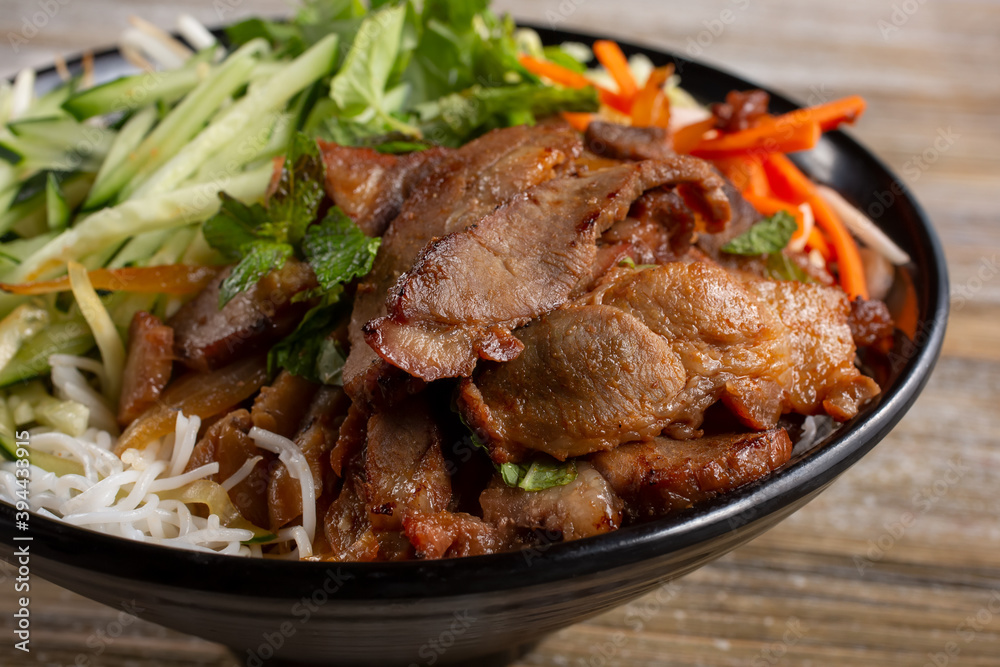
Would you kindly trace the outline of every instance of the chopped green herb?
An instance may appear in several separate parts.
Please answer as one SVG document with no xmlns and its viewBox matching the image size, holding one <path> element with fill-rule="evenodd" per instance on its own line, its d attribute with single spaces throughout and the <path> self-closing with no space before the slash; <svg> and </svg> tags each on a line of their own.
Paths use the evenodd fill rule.
<svg viewBox="0 0 1000 667">
<path fill-rule="evenodd" d="M 289 257 L 297 255 L 309 261 L 325 291 L 369 271 L 379 242 L 366 238 L 346 215 L 334 207 L 330 216 L 318 225 L 314 225 L 324 195 L 324 165 L 314 140 L 300 133 L 295 136 L 285 160 L 280 178 L 266 208 L 258 204 L 248 206 L 220 192 L 222 204 L 219 212 L 205 223 L 203 228 L 206 241 L 227 259 L 238 262 L 220 287 L 220 308 L 240 292 L 249 288 L 270 271 L 281 268 Z"/>
<path fill-rule="evenodd" d="M 273 223 L 279 227 L 275 231 L 276 237 L 283 233 L 290 244 L 296 245 L 302 240 L 306 230 L 316 219 L 319 206 L 324 196 L 324 166 L 316 141 L 300 133 L 295 135 L 292 147 L 285 161 L 281 176 L 274 193 L 269 200 L 268 212 Z"/>
<path fill-rule="evenodd" d="M 815 283 L 816 281 L 791 258 L 786 255 L 782 252 L 776 252 L 768 255 L 765 270 L 769 278 L 776 280 L 796 281 L 806 283 Z"/>
<path fill-rule="evenodd" d="M 730 254 L 751 255 L 766 254 L 778 252 L 785 248 L 797 228 L 796 220 L 784 210 L 779 212 L 754 224 L 747 232 L 733 239 L 723 246 L 722 250 Z"/>
<path fill-rule="evenodd" d="M 223 192 L 219 194 L 222 202 L 219 212 L 203 224 L 203 233 L 206 241 L 229 261 L 237 261 L 244 255 L 244 249 L 257 240 L 256 231 L 269 221 L 268 210 L 259 204 L 248 206 Z"/>
<path fill-rule="evenodd" d="M 269 374 L 273 375 L 280 369 L 285 369 L 294 374 L 316 382 L 325 382 L 323 375 L 332 376 L 336 369 L 330 366 L 330 359 L 326 359 L 326 366 L 322 373 L 320 369 L 320 361 L 326 349 L 326 342 L 342 312 L 338 305 L 342 287 L 338 287 L 326 295 L 322 303 L 309 310 L 295 331 L 272 348 L 268 357 L 268 366 Z"/>
<path fill-rule="evenodd" d="M 220 308 L 227 303 L 238 294 L 251 288 L 264 276 L 272 270 L 282 267 L 287 259 L 295 252 L 290 244 L 261 239 L 245 247 L 244 255 L 220 285 Z"/>
<path fill-rule="evenodd" d="M 333 207 L 323 221 L 308 228 L 302 243 L 303 254 L 313 269 L 322 289 L 328 290 L 351 279 L 366 275 L 370 270 L 382 239 L 366 237 L 339 207 Z"/>
<path fill-rule="evenodd" d="M 565 485 L 575 480 L 578 474 L 575 462 L 571 460 L 563 462 L 548 458 L 535 460 L 530 463 L 506 463 L 500 466 L 500 473 L 505 483 L 509 486 L 523 489 L 529 491 L 538 491 Z"/>
</svg>

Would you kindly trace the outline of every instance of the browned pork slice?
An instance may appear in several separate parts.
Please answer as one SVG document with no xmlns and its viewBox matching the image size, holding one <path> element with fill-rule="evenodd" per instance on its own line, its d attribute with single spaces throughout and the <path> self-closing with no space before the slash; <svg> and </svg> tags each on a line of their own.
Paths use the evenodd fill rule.
<svg viewBox="0 0 1000 667">
<path fill-rule="evenodd" d="M 311 470 L 317 499 L 332 496 L 328 487 L 336 477 L 329 464 L 329 453 L 337 440 L 339 427 L 343 421 L 350 401 L 340 387 L 324 386 L 316 391 L 311 403 L 307 403 L 309 412 L 300 420 L 294 442 L 302 452 Z M 277 530 L 302 515 L 302 497 L 299 482 L 293 478 L 285 464 L 279 461 L 275 465 L 268 484 L 268 505 L 271 530 Z"/>
<path fill-rule="evenodd" d="M 331 551 L 322 555 L 323 559 L 340 562 L 365 561 L 376 561 L 379 557 L 379 542 L 370 524 L 363 493 L 361 489 L 362 481 L 356 476 L 352 475 L 344 480 L 343 486 L 338 496 L 328 509 L 324 518 L 324 534 Z"/>
<path fill-rule="evenodd" d="M 895 328 L 895 324 L 886 304 L 882 301 L 877 299 L 864 299 L 858 298 L 851 302 L 851 311 L 848 320 L 854 341 L 857 346 L 871 346 L 892 336 Z"/>
<path fill-rule="evenodd" d="M 789 375 L 784 383 L 786 410 L 806 414 L 818 414 L 824 411 L 839 422 L 855 417 L 861 405 L 879 394 L 880 389 L 874 380 L 862 374 L 855 365 L 856 349 L 849 321 L 850 307 L 847 295 L 840 289 L 821 285 L 784 281 L 758 281 L 747 284 L 760 298 L 774 308 L 790 331 L 791 347 L 791 361 Z"/>
<path fill-rule="evenodd" d="M 298 431 L 299 426 L 310 407 L 312 399 L 319 386 L 308 380 L 283 369 L 272 384 L 261 388 L 251 410 L 251 418 L 254 426 L 277 434 L 287 438 L 293 437 Z"/>
<path fill-rule="evenodd" d="M 696 225 L 695 215 L 676 191 L 659 189 L 646 192 L 631 207 L 628 217 L 616 223 L 600 237 L 593 276 L 596 281 L 626 258 L 630 258 L 635 264 L 660 264 L 684 258 L 692 244 Z"/>
<path fill-rule="evenodd" d="M 627 126 L 609 122 L 595 120 L 589 124 L 585 133 L 585 144 L 588 150 L 598 156 L 615 159 L 627 160 L 665 159 L 675 155 L 667 131 L 659 127 L 647 127 Z"/>
<path fill-rule="evenodd" d="M 127 357 L 123 375 L 122 387 L 118 410 L 118 423 L 125 427 L 154 404 L 170 380 L 174 358 L 174 330 L 165 325 L 155 316 L 147 312 L 139 311 L 134 316 L 129 328 Z"/>
<path fill-rule="evenodd" d="M 475 516 L 466 513 L 443 511 L 431 513 L 417 510 L 407 514 L 404 519 L 405 534 L 412 544 L 418 558 L 429 559 L 449 558 L 489 554 L 503 550 L 504 546 L 495 526 Z"/>
<path fill-rule="evenodd" d="M 641 320 L 654 332 L 664 338 L 678 355 L 687 373 L 687 384 L 674 406 L 669 432 L 673 437 L 688 438 L 697 435 L 704 411 L 720 397 L 735 405 L 744 406 L 738 412 L 752 428 L 761 429 L 773 427 L 783 411 L 782 388 L 790 373 L 790 332 L 776 312 L 758 297 L 736 276 L 709 262 L 679 263 L 675 262 L 646 271 L 619 271 L 620 277 L 609 282 L 610 286 L 599 288 L 591 298 L 629 313 Z"/>
<path fill-rule="evenodd" d="M 224 482 L 237 472 L 250 460 L 257 456 L 261 456 L 248 475 L 230 489 L 229 495 L 241 515 L 255 525 L 263 527 L 268 526 L 269 511 L 267 493 L 270 471 L 276 458 L 272 453 L 258 449 L 248 434 L 253 425 L 249 412 L 241 409 L 229 413 L 211 425 L 195 446 L 186 470 L 189 471 L 211 462 L 219 462 L 220 472 L 208 478 L 219 483 Z"/>
<path fill-rule="evenodd" d="M 381 236 L 390 222 L 398 214 L 403 203 L 413 188 L 447 149 L 437 148 L 407 154 L 399 156 L 380 153 L 372 149 L 348 147 L 320 140 L 319 145 L 326 171 L 326 191 L 335 204 L 341 208 L 359 227 L 367 236 Z"/>
<path fill-rule="evenodd" d="M 632 520 L 662 516 L 689 508 L 698 503 L 762 478 L 788 461 L 791 455 L 792 443 L 784 429 L 776 428 L 763 432 L 714 436 L 682 441 L 660 438 L 649 441 L 624 444 L 613 450 L 592 455 L 589 460 L 611 487 L 624 501 L 626 514 Z"/>
<path fill-rule="evenodd" d="M 579 136 L 574 131 L 559 127 L 532 127 L 518 126 L 494 131 L 444 155 L 412 190 L 384 236 L 371 272 L 358 286 L 349 333 L 351 348 L 344 370 L 345 387 L 352 399 L 360 403 L 391 402 L 399 386 L 405 375 L 381 360 L 365 341 L 362 327 L 370 321 L 385 314 L 385 297 L 400 275 L 410 269 L 419 253 L 431 240 L 476 223 L 485 215 L 515 195 L 570 168 L 573 159 L 582 150 Z"/>
<path fill-rule="evenodd" d="M 251 289 L 237 295 L 223 307 L 219 309 L 219 286 L 229 272 L 225 271 L 197 296 L 178 310 L 168 323 L 175 331 L 175 350 L 180 360 L 188 366 L 201 371 L 214 370 L 255 352 L 263 350 L 293 331 L 310 305 L 308 301 L 294 301 L 293 297 L 315 286 L 317 280 L 308 264 L 290 259 L 283 267 L 268 274 Z"/>
<path fill-rule="evenodd" d="M 374 413 L 368 422 L 367 439 L 364 456 L 364 490 L 370 521 L 376 530 L 401 530 L 405 514 L 416 510 L 431 513 L 446 509 L 451 497 L 451 485 L 441 447 L 441 433 L 431 414 L 430 404 L 418 395 L 387 411 Z"/>
<path fill-rule="evenodd" d="M 687 381 L 682 363 L 669 344 L 634 317 L 618 309 L 598 304 L 557 310 L 542 317 L 517 332 L 526 349 L 516 360 L 485 369 L 473 381 L 465 380 L 460 387 L 459 406 L 467 422 L 491 449 L 491 457 L 498 463 L 523 459 L 529 450 L 539 450 L 561 459 L 585 454 L 631 440 L 651 438 L 659 434 L 670 420 L 673 402 Z"/>
<path fill-rule="evenodd" d="M 722 247 L 735 238 L 747 232 L 752 225 L 764 217 L 745 199 L 730 181 L 724 179 L 723 189 L 730 205 L 731 215 L 729 223 L 722 229 L 717 229 L 700 230 L 696 237 L 696 247 L 717 262 L 733 257 L 722 252 Z"/>
<path fill-rule="evenodd" d="M 735 278 L 713 264 L 676 262 L 640 271 L 616 269 L 598 290 L 571 306 L 550 313 L 517 332 L 526 349 L 516 360 L 487 368 L 461 386 L 459 404 L 465 418 L 490 448 L 494 461 L 522 460 L 528 450 L 542 450 L 560 459 L 612 448 L 631 440 L 647 440 L 665 431 L 677 438 L 696 437 L 705 411 L 725 393 L 736 392 L 745 402 L 760 401 L 761 420 L 773 425 L 782 412 L 780 380 L 788 373 L 789 332 L 776 314 Z M 740 379 L 752 380 L 752 384 L 728 383 Z"/>
<path fill-rule="evenodd" d="M 472 227 L 435 241 L 423 251 L 411 270 L 399 279 L 386 302 L 388 315 L 365 325 L 365 340 L 383 359 L 413 375 L 428 381 L 446 377 L 469 376 L 479 358 L 505 362 L 518 356 L 523 346 L 509 331 L 566 302 L 573 294 L 582 292 L 592 280 L 598 237 L 616 221 L 624 219 L 632 205 L 647 189 L 686 182 L 697 186 L 701 199 L 713 209 L 714 219 L 724 221 L 728 214 L 728 202 L 721 190 L 722 182 L 702 160 L 677 156 L 670 160 L 622 164 L 581 176 L 556 178 L 522 193 Z"/>
<path fill-rule="evenodd" d="M 587 462 L 579 461 L 577 465 L 578 474 L 575 480 L 565 485 L 537 491 L 530 491 L 509 487 L 497 474 L 480 497 L 484 520 L 497 526 L 507 549 L 529 545 L 541 539 L 549 542 L 574 540 L 615 530 L 621 526 L 623 503 L 599 472 Z"/>
</svg>

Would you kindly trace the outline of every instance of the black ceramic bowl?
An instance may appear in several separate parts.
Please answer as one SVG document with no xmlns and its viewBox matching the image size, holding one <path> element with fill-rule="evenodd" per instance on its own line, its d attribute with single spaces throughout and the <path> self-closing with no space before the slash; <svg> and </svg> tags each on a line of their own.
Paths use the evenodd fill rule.
<svg viewBox="0 0 1000 667">
<path fill-rule="evenodd" d="M 626 602 L 699 567 L 761 534 L 810 500 L 876 445 L 902 417 L 926 383 L 942 344 L 948 308 L 947 276 L 941 246 L 921 209 L 898 179 L 877 159 L 845 134 L 833 132 L 797 161 L 816 179 L 828 184 L 875 217 L 883 228 L 914 260 L 899 273 L 893 300 L 908 299 L 917 312 L 913 344 L 901 338 L 889 359 L 869 360 L 884 391 L 875 402 L 823 443 L 801 454 L 768 478 L 680 516 L 622 529 L 608 535 L 516 553 L 431 562 L 328 564 L 252 560 L 167 549 L 100 535 L 39 517 L 31 518 L 31 573 L 112 607 L 137 609 L 143 619 L 230 646 L 249 666 L 282 662 L 330 665 L 488 664 L 505 662 L 545 635 Z M 729 90 L 759 87 L 727 73 L 656 50 L 623 44 L 626 53 L 644 53 L 657 65 L 676 62 L 686 89 L 704 101 L 720 101 Z M 0 502 L 0 556 L 11 561 L 14 546 L 13 509 Z M 106 74 L 127 69 L 118 55 L 110 51 L 97 56 L 97 68 Z M 540 29 L 544 42 L 593 41 L 591 36 Z M 782 113 L 796 105 L 772 92 L 772 107 Z"/>
</svg>

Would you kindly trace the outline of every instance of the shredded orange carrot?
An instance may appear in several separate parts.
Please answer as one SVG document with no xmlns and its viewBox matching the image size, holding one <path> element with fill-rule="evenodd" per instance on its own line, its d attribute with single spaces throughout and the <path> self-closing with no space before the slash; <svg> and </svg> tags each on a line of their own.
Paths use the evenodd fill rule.
<svg viewBox="0 0 1000 667">
<path fill-rule="evenodd" d="M 833 260 L 833 252 L 828 242 L 818 227 L 813 226 L 806 241 L 806 246 L 817 251 L 822 256 L 824 260 L 828 262 Z"/>
<path fill-rule="evenodd" d="M 541 60 L 523 53 L 519 59 L 520 64 L 526 69 L 537 76 L 544 77 L 560 85 L 576 89 L 585 88 L 594 84 L 582 74 L 550 61 Z"/>
<path fill-rule="evenodd" d="M 713 162 L 741 193 L 755 195 L 761 197 L 772 197 L 760 158 L 755 156 L 736 156 L 738 157 L 714 159 Z"/>
<path fill-rule="evenodd" d="M 714 128 L 716 120 L 714 116 L 680 128 L 673 134 L 673 146 L 676 153 L 683 154 L 690 154 L 691 150 L 701 142 L 705 134 Z"/>
<path fill-rule="evenodd" d="M 812 209 L 816 224 L 827 235 L 837 262 L 841 285 L 851 299 L 858 297 L 868 299 L 868 294 L 865 276 L 857 245 L 850 233 L 832 210 L 817 192 L 815 186 L 794 164 L 788 157 L 782 154 L 772 154 L 764 161 L 764 168 L 772 189 L 779 197 L 794 203 L 808 203 Z"/>
<path fill-rule="evenodd" d="M 175 264 L 147 267 L 130 267 L 112 270 L 106 269 L 97 269 L 89 272 L 88 276 L 94 288 L 139 293 L 163 293 L 175 295 L 191 294 L 201 291 L 218 273 L 218 267 Z M 70 290 L 70 282 L 67 276 L 55 280 L 17 284 L 0 284 L 0 290 L 15 294 L 28 295 L 39 295 Z"/>
<path fill-rule="evenodd" d="M 600 100 L 603 104 L 616 110 L 626 115 L 630 115 L 633 104 L 633 100 L 611 90 L 598 86 Z"/>
<path fill-rule="evenodd" d="M 578 89 L 589 87 L 597 88 L 601 102 L 606 105 L 626 114 L 630 113 L 632 105 L 632 99 L 602 87 L 597 86 L 582 74 L 569 69 L 551 61 L 541 60 L 523 53 L 519 59 L 520 64 L 531 73 L 549 80 L 556 84 L 571 88 Z"/>
<path fill-rule="evenodd" d="M 633 125 L 640 126 L 654 126 L 664 128 L 668 128 L 670 117 L 670 110 L 669 99 L 663 87 L 673 73 L 673 65 L 668 65 L 653 70 L 643 87 L 637 94 L 632 106 L 632 117 Z"/>
<path fill-rule="evenodd" d="M 799 226 L 799 230 L 803 231 L 803 213 L 797 206 L 788 202 L 769 196 L 759 196 L 747 191 L 743 191 L 743 197 L 759 211 L 763 215 L 770 216 L 780 211 L 785 211 L 795 218 Z"/>
<path fill-rule="evenodd" d="M 744 154 L 787 153 L 813 148 L 820 138 L 821 132 L 819 123 L 808 119 L 801 121 L 782 119 L 769 119 L 753 127 L 733 133 L 724 133 L 713 139 L 704 139 L 691 150 L 691 155 L 709 159 Z"/>
<path fill-rule="evenodd" d="M 798 206 L 773 197 L 756 195 L 748 191 L 743 191 L 743 196 L 757 211 L 766 216 L 772 216 L 780 211 L 784 211 L 791 215 L 796 221 L 797 228 L 792 237 L 792 242 L 800 239 L 806 232 L 804 222 L 804 216 L 802 211 Z"/>
<path fill-rule="evenodd" d="M 818 123 L 824 132 L 835 129 L 842 123 L 852 123 L 861 116 L 867 106 L 864 99 L 856 95 L 843 98 L 826 103 L 798 110 L 776 117 L 774 121 L 799 122 L 813 121 Z"/>
<path fill-rule="evenodd" d="M 575 129 L 580 132 L 585 132 L 590 123 L 595 118 L 595 114 L 584 112 L 564 112 L 560 113 L 565 120 Z"/>
<path fill-rule="evenodd" d="M 619 45 L 615 42 L 608 40 L 596 40 L 593 45 L 593 51 L 596 58 L 608 71 L 617 84 L 619 94 L 626 99 L 633 101 L 639 89 L 632 74 L 626 58 Z"/>
</svg>

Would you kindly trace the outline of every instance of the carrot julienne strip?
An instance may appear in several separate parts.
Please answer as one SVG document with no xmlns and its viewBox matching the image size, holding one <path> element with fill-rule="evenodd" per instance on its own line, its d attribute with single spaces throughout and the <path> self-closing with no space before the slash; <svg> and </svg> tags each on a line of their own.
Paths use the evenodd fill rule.
<svg viewBox="0 0 1000 667">
<path fill-rule="evenodd" d="M 596 58 L 608 71 L 619 87 L 619 94 L 626 99 L 633 101 L 638 91 L 638 87 L 630 69 L 626 58 L 620 47 L 616 42 L 608 40 L 596 40 L 593 45 L 593 51 Z"/>
<path fill-rule="evenodd" d="M 702 140 L 690 151 L 693 156 L 709 159 L 744 154 L 786 153 L 814 148 L 820 137 L 821 131 L 819 123 L 809 120 L 798 122 L 774 119 L 762 122 L 756 126 L 737 132 L 723 134 L 713 139 Z"/>
<path fill-rule="evenodd" d="M 781 198 L 797 203 L 808 203 L 812 209 L 816 224 L 827 235 L 837 263 L 841 286 L 852 300 L 858 297 L 868 299 L 868 292 L 863 267 L 857 245 L 850 233 L 832 210 L 818 193 L 814 185 L 794 164 L 787 156 L 780 154 L 772 154 L 765 160 L 764 165 L 772 190 Z"/>
<path fill-rule="evenodd" d="M 586 112 L 562 112 L 561 115 L 563 119 L 567 122 L 575 129 L 580 132 L 585 132 L 590 123 L 595 118 L 595 114 Z"/>
<path fill-rule="evenodd" d="M 866 107 L 866 102 L 862 97 L 854 95 L 829 102 L 801 109 L 776 117 L 775 121 L 785 120 L 791 122 L 803 122 L 810 121 L 817 122 L 824 132 L 835 129 L 841 124 L 854 122 L 862 115 Z"/>
<path fill-rule="evenodd" d="M 182 265 L 177 264 L 146 267 L 129 267 L 111 270 L 107 269 L 96 269 L 88 273 L 89 280 L 95 289 L 141 293 L 162 293 L 174 295 L 192 294 L 201 291 L 218 273 L 219 267 Z M 0 289 L 10 293 L 24 295 L 39 295 L 71 290 L 69 277 L 65 276 L 54 280 L 15 284 L 0 284 Z"/>
<path fill-rule="evenodd" d="M 594 85 L 591 81 L 581 74 L 553 62 L 539 59 L 525 54 L 520 56 L 519 61 L 522 66 L 535 75 L 549 79 L 555 83 L 571 88 L 578 89 Z"/>
<path fill-rule="evenodd" d="M 670 110 L 669 99 L 663 87 L 669 79 L 673 72 L 673 65 L 655 68 L 644 85 L 636 95 L 632 108 L 632 117 L 633 125 L 640 126 L 652 126 L 667 128 L 670 120 Z"/>
<path fill-rule="evenodd" d="M 673 134 L 673 146 L 675 151 L 679 154 L 690 154 L 692 149 L 701 142 L 705 134 L 715 127 L 716 120 L 714 116 L 680 128 Z"/>
</svg>

